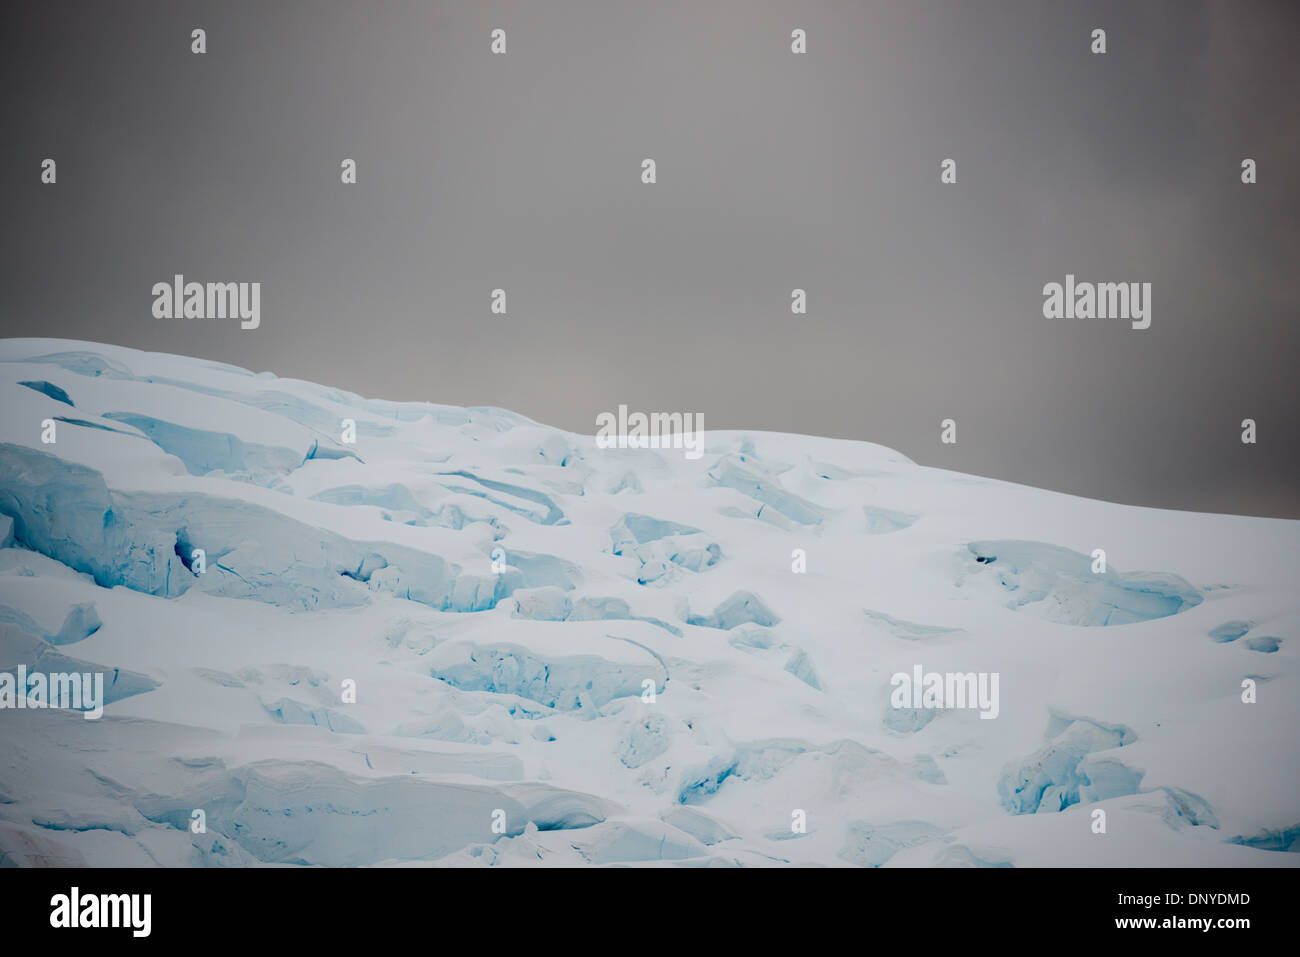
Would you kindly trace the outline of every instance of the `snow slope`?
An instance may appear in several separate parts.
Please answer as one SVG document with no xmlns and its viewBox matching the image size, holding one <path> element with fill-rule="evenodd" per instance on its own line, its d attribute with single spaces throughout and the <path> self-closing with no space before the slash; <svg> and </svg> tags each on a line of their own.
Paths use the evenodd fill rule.
<svg viewBox="0 0 1300 957">
<path fill-rule="evenodd" d="M 1018 866 L 1085 865 L 1294 866 L 1300 849 L 1300 522 L 1121 507 L 924 467 L 874 444 L 755 432 L 708 432 L 700 460 L 676 450 L 611 449 L 501 410 L 387 402 L 204 361 L 76 341 L 0 341 L 0 671 L 104 671 L 108 703 L 100 721 L 62 710 L 0 710 L 0 863 L 235 866 L 266 864 Z M 999 675 L 997 718 L 964 708 L 893 707 L 890 676 L 914 670 Z M 1107 571 L 1092 572 L 1095 548 L 1106 550 Z M 356 421 L 356 443 L 343 442 L 343 419 Z M 792 571 L 795 549 L 806 554 L 806 574 Z M 45 421 L 55 420 L 56 442 L 41 442 Z"/>
</svg>

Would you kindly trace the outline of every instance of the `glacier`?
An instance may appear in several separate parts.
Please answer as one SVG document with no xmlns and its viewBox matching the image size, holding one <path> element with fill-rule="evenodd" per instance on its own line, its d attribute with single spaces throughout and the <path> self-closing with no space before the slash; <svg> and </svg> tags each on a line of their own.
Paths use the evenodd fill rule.
<svg viewBox="0 0 1300 957">
<path fill-rule="evenodd" d="M 204 360 L 52 338 L 0 340 L 0 671 L 103 671 L 106 706 L 98 721 L 55 709 L 0 707 L 0 866 L 1157 866 L 1292 867 L 1300 860 L 1300 522 L 1126 507 L 921 466 L 878 444 L 753 431 L 708 431 L 700 460 L 673 449 L 613 449 L 500 409 L 392 402 Z M 1001 706 L 994 721 L 962 707 L 891 707 L 890 676 L 920 665 L 932 672 L 1000 674 Z"/>
</svg>

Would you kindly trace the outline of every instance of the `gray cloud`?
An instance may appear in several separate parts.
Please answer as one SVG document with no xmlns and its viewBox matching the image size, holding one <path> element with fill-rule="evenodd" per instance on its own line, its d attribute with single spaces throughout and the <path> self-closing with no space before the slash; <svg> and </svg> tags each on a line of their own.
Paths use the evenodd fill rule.
<svg viewBox="0 0 1300 957">
<path fill-rule="evenodd" d="M 226 361 L 390 398 L 504 406 L 564 428 L 591 433 L 596 413 L 618 407 L 702 412 L 707 427 L 768 429 L 874 440 L 930 464 L 1131 504 L 1300 517 L 1297 387 L 1300 142 L 1294 117 L 1300 70 L 1292 49 L 1300 15 L 1294 3 L 859 3 L 691 2 L 379 3 L 41 3 L 14 8 L 2 43 L 11 78 L 4 91 L 5 335 L 84 338 Z M 257 331 L 152 318 L 150 287 L 178 272 L 197 279 L 263 282 L 263 324 Z M 1153 326 L 1043 320 L 1041 287 L 1070 273 L 1093 280 L 1153 283 Z M 790 316 L 791 288 L 808 289 L 810 315 Z M 508 290 L 509 316 L 488 313 L 491 288 Z M 58 186 L 38 183 L 39 161 L 58 159 Z M 506 28 L 510 53 L 490 56 L 488 32 Z M 939 444 L 939 421 L 958 419 L 958 446 Z M 1243 417 L 1259 420 L 1260 444 L 1240 445 Z M 1259 184 L 1239 183 L 1241 157 L 1259 161 Z M 809 31 L 809 54 L 788 53 L 793 27 Z M 342 158 L 358 160 L 359 183 L 339 185 Z M 188 52 L 192 27 L 208 30 L 208 54 Z M 1109 53 L 1091 55 L 1088 33 L 1106 27 Z M 657 159 L 659 184 L 639 183 L 642 158 Z M 937 181 L 945 156 L 958 161 L 957 186 Z"/>
</svg>

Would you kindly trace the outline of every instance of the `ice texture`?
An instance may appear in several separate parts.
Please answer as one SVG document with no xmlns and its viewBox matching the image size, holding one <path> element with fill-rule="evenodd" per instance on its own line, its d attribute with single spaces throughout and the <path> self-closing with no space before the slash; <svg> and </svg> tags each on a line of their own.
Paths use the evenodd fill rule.
<svg viewBox="0 0 1300 957">
<path fill-rule="evenodd" d="M 82 342 L 11 338 L 0 344 L 0 672 L 102 672 L 106 704 L 100 720 L 55 709 L 0 707 L 0 866 L 1048 866 L 1296 866 L 1300 861 L 1300 668 L 1300 522 L 1128 508 L 920 466 L 881 445 L 752 431 L 709 431 L 699 460 L 672 449 L 609 449 L 505 410 L 391 402 L 218 363 Z M 892 697 L 895 675 L 998 674 L 998 716 Z M 1106 810 L 1107 832 L 1094 832 L 1094 810 Z"/>
</svg>

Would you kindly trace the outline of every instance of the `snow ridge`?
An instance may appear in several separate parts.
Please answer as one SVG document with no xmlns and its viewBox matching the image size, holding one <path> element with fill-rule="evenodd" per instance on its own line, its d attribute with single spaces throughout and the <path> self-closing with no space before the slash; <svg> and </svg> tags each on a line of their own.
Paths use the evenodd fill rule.
<svg viewBox="0 0 1300 957">
<path fill-rule="evenodd" d="M 104 717 L 7 704 L 0 690 L 0 864 L 255 866 L 261 865 L 586 866 L 619 865 L 1037 866 L 1052 865 L 1294 866 L 1300 859 L 1300 757 L 1292 739 L 1300 718 L 1300 522 L 1126 508 L 922 467 L 880 445 L 758 432 L 707 432 L 700 460 L 673 449 L 610 449 L 502 410 L 388 402 L 210 362 L 77 341 L 0 340 L 0 672 L 104 672 Z M 999 674 L 1001 702 L 994 721 L 962 706 L 894 707 L 890 676 L 915 669 L 952 675 Z"/>
</svg>

